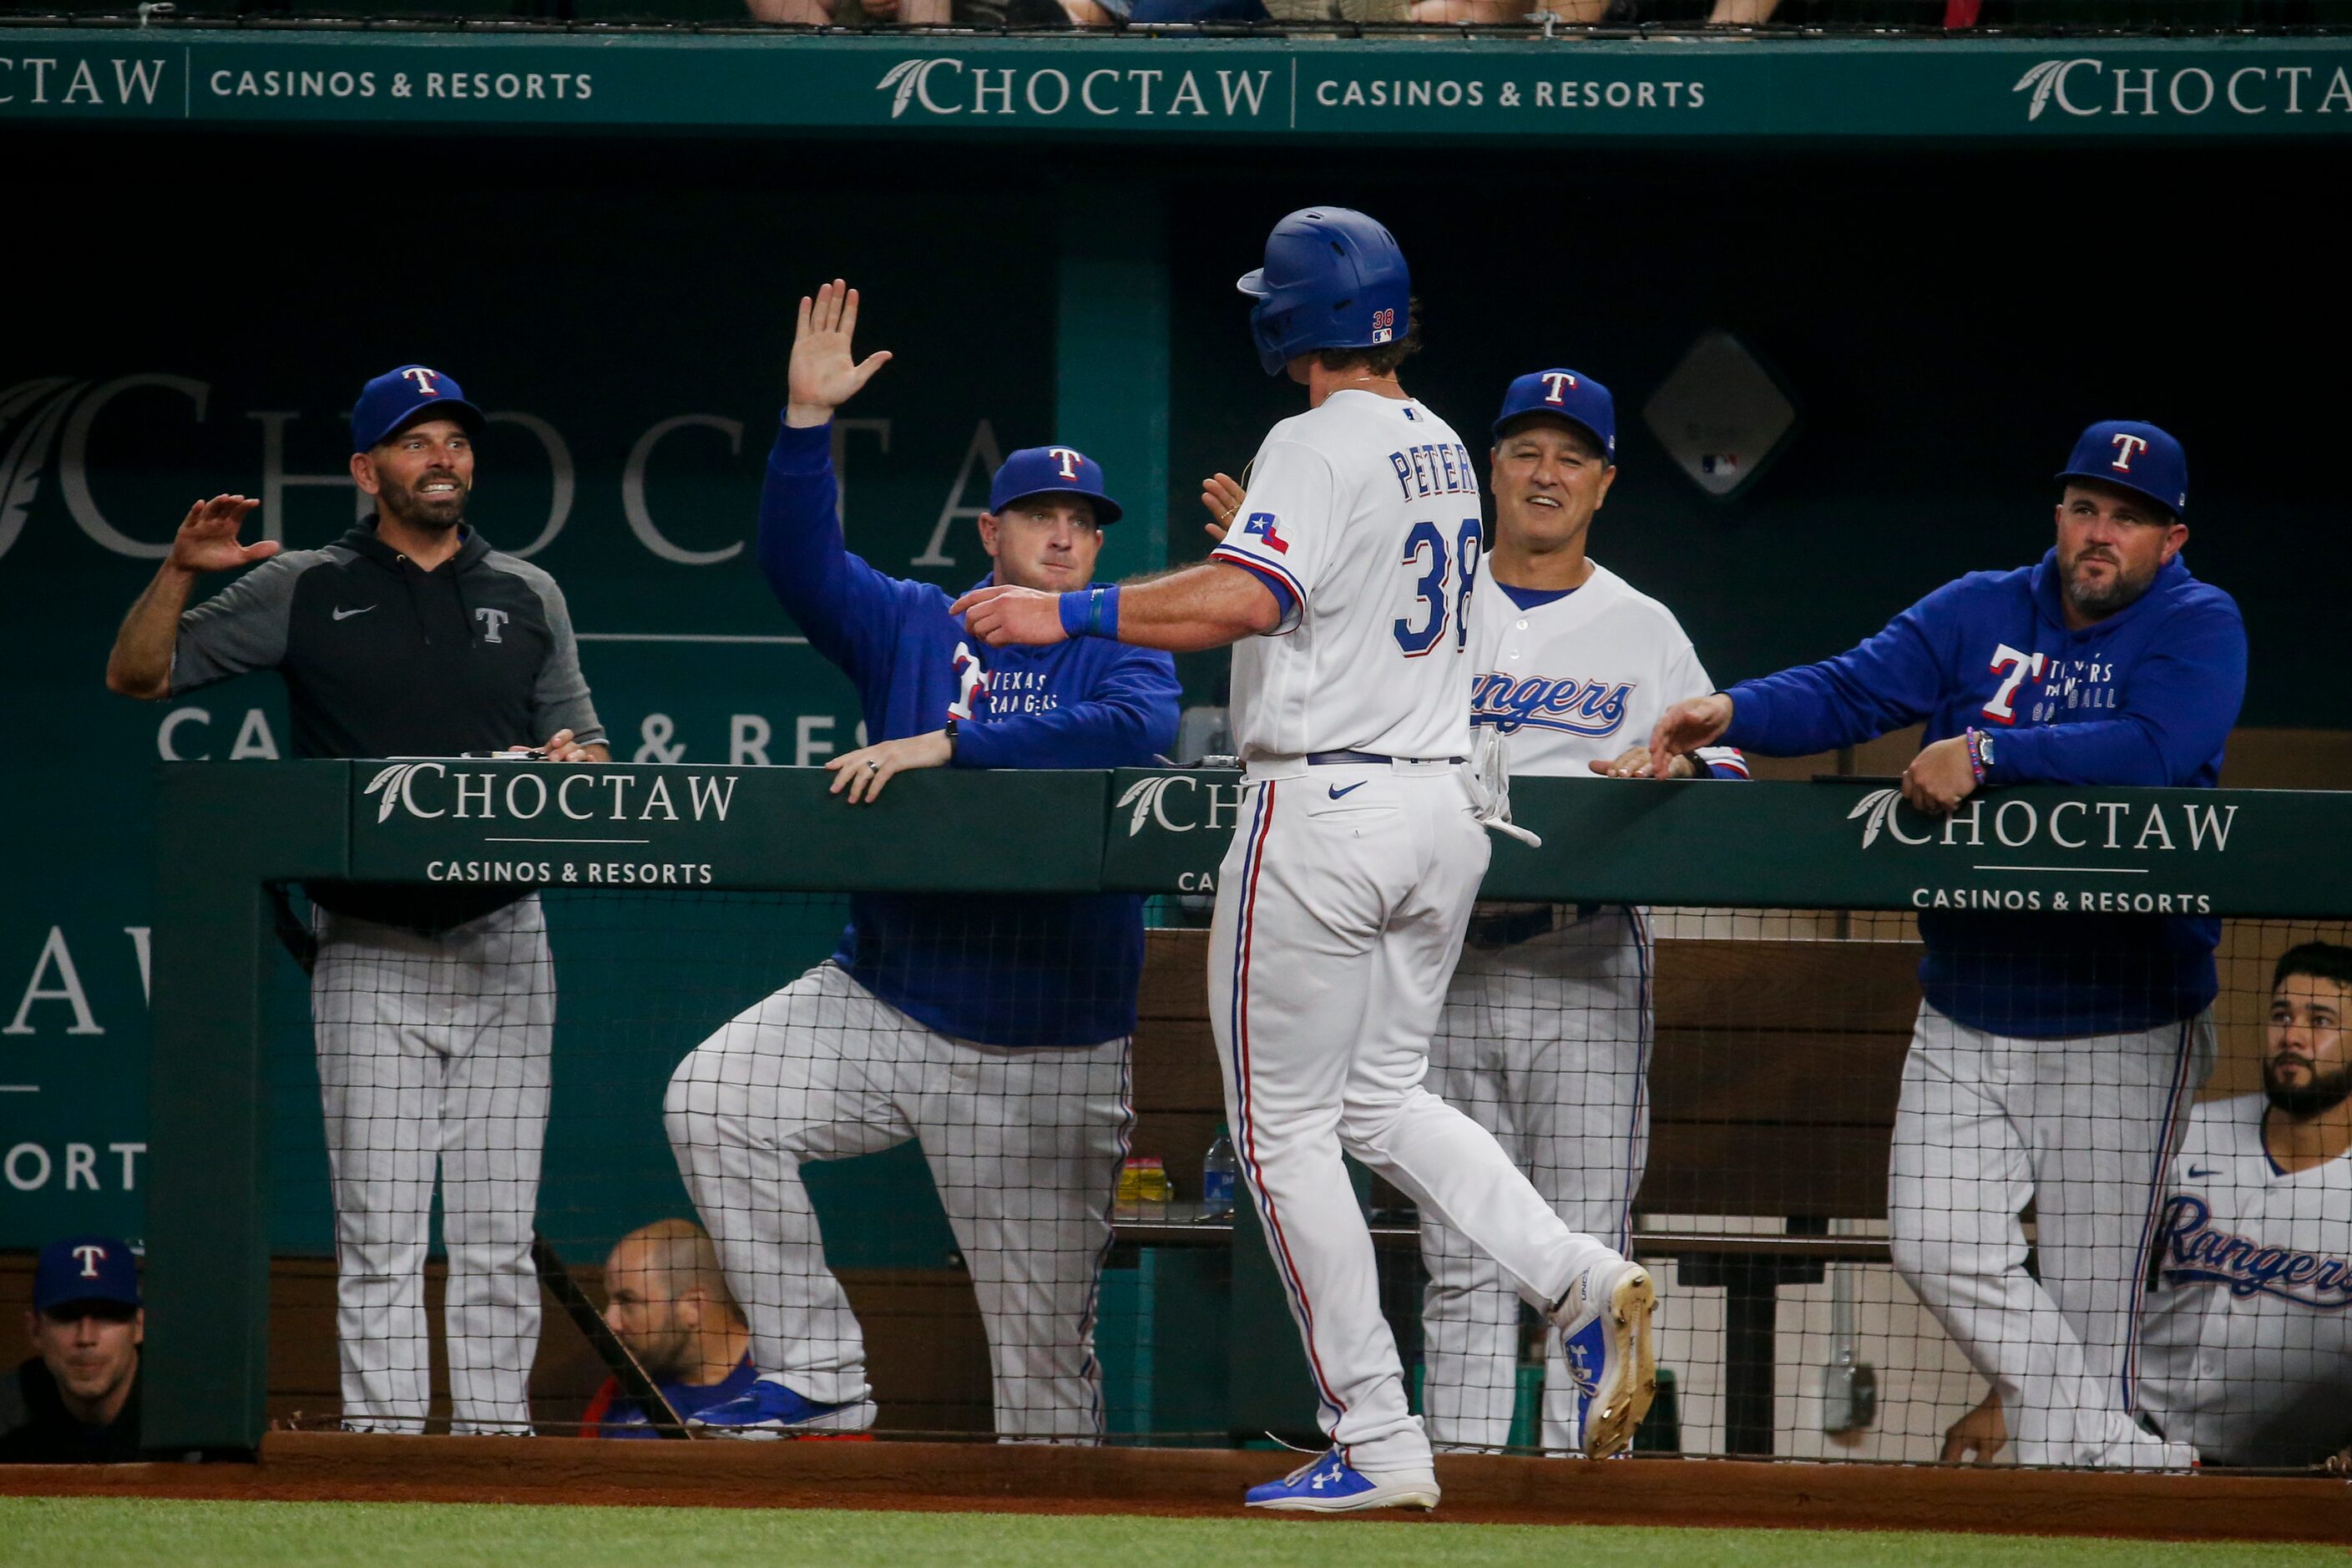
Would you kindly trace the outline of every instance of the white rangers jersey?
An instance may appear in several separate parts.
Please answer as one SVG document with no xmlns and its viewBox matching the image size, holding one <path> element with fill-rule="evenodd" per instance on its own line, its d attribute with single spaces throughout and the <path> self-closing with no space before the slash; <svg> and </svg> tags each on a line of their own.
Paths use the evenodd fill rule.
<svg viewBox="0 0 2352 1568">
<path fill-rule="evenodd" d="M 1276 634 L 1243 640 L 1233 655 L 1232 707 L 1237 748 L 1246 762 L 1351 750 L 1412 759 L 1463 758 L 1469 753 L 1467 616 L 1483 534 L 1474 458 L 1447 425 L 1418 402 L 1344 390 L 1273 428 L 1253 462 L 1246 496 L 1214 558 L 1240 564 L 1281 585 L 1295 604 Z"/>
<path fill-rule="evenodd" d="M 1480 587 L 1472 608 L 1473 724 L 1491 727 L 1505 737 L 1513 775 L 1562 775 L 1596 778 L 1588 765 L 1646 742 L 1661 712 L 1677 700 L 1708 695 L 1716 689 L 1672 612 L 1595 562 L 1583 586 L 1533 608 L 1523 610 L 1502 586 L 1490 581 Z M 1745 760 L 1735 747 L 1707 747 L 1694 758 L 1719 776 L 1747 777 Z"/>
<path fill-rule="evenodd" d="M 2266 1097 L 2255 1094 L 2199 1105 L 2191 1115 L 2159 1221 L 2139 1366 L 2139 1402 L 2170 1440 L 2189 1442 L 2209 1464 L 2300 1466 L 2317 1462 L 2352 1441 L 2352 1155 L 2294 1174 L 2280 1172 L 2263 1140 Z"/>
</svg>

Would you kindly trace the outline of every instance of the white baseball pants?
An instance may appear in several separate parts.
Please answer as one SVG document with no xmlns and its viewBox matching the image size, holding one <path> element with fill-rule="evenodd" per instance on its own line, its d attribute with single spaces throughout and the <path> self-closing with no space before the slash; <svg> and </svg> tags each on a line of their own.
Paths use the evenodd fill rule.
<svg viewBox="0 0 2352 1568">
<path fill-rule="evenodd" d="M 1307 1352 L 1324 1427 L 1349 1463 L 1369 1474 L 1427 1468 L 1430 1441 L 1409 1408 L 1394 1339 L 1379 1307 L 1373 1246 L 1341 1157 L 1349 1153 L 1497 1262 L 1504 1277 L 1528 1299 L 1549 1305 L 1607 1247 L 1568 1228 L 1486 1130 L 1424 1088 L 1431 1040 L 1489 851 L 1462 769 L 1441 763 L 1347 764 L 1276 773 L 1253 765 L 1235 838 L 1222 865 L 1210 946 L 1209 1001 L 1238 1156 Z"/>
<path fill-rule="evenodd" d="M 1890 1163 L 1889 1213 L 1893 1261 L 1917 1296 L 2000 1394 L 2020 1464 L 2151 1468 L 2185 1467 L 2194 1455 L 2146 1433 L 2135 1421 L 2140 1308 L 2168 1166 L 2196 1094 L 2212 1069 L 2216 1042 L 2210 1015 L 2132 1034 L 2059 1039 L 2008 1038 L 1969 1027 L 1923 1005 L 1905 1067 Z M 2027 1247 L 2020 1215 L 2030 1198 L 2035 1210 L 2038 1279 L 2025 1269 Z"/>
<path fill-rule="evenodd" d="M 1006 1439 L 1095 1441 L 1104 1430 L 1099 1373 L 1092 1345 L 1099 1268 L 1112 1239 L 1109 1214 L 1131 1127 L 1129 1038 L 1080 1047 L 997 1048 L 939 1035 L 881 1001 L 835 964 L 822 964 L 738 1016 L 686 1058 L 670 1079 L 664 1121 L 684 1180 L 751 1325 L 756 1365 L 809 1400 L 836 1405 L 870 1399 L 862 1332 L 844 1290 L 825 1263 L 818 1222 L 799 1172 L 803 1163 L 877 1152 L 919 1139 L 973 1284 L 991 1349 L 997 1434 Z"/>
<path fill-rule="evenodd" d="M 339 1348 L 344 1426 L 380 1432 L 422 1433 L 431 1399 L 424 1279 L 437 1163 L 447 1264 L 445 1327 L 455 1433 L 526 1433 L 531 1426 L 527 1385 L 540 1335 L 540 1288 L 530 1256 L 541 1155 L 549 1110 L 556 986 L 542 910 L 534 895 L 436 937 L 315 910 L 320 949 L 311 981 L 314 1031 L 337 1226 Z"/>
<path fill-rule="evenodd" d="M 1490 1132 L 1570 1228 L 1602 1239 L 1622 1253 L 1630 1245 L 1633 1201 L 1646 1163 L 1650 1112 L 1646 1079 L 1652 1037 L 1651 945 L 1645 919 L 1636 910 L 1612 905 L 1559 929 L 1502 949 L 1466 948 L 1454 976 L 1432 1045 L 1431 1089 Z M 1500 1449 L 1510 1438 L 1519 1343 L 1519 1297 L 1496 1264 L 1455 1230 L 1424 1215 L 1422 1250 L 1430 1279 L 1423 1296 L 1423 1407 L 1431 1438 L 1440 1449 Z M 1540 1443 L 1549 1453 L 1580 1452 L 1578 1402 L 1559 1335 L 1548 1332 Z"/>
</svg>

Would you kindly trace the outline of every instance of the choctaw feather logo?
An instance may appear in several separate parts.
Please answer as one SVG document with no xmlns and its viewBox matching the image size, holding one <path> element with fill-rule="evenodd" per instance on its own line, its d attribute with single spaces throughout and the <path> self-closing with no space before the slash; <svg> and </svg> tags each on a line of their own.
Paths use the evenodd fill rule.
<svg viewBox="0 0 2352 1568">
<path fill-rule="evenodd" d="M 0 555 L 5 555 L 25 526 L 28 508 L 34 500 L 58 429 L 71 402 L 89 384 L 65 377 L 48 377 L 21 383 L 0 393 Z"/>
<path fill-rule="evenodd" d="M 1139 834 L 1171 785 L 1179 781 L 1178 775 L 1163 775 L 1139 780 L 1119 796 L 1113 809 L 1133 805 L 1128 835 L 1131 837 Z M 1184 779 L 1189 787 L 1192 781 Z"/>
<path fill-rule="evenodd" d="M 1901 798 L 1899 790 L 1894 787 L 1885 787 L 1873 791 L 1863 797 L 1849 813 L 1848 821 L 1867 816 L 1862 844 L 1865 849 L 1880 836 L 1891 813 Z"/>
<path fill-rule="evenodd" d="M 2013 86 L 2012 92 L 2032 89 L 2027 118 L 2029 121 L 2038 120 L 2042 114 L 2053 94 L 2058 88 L 2067 68 L 2074 64 L 2099 64 L 2095 59 L 2086 58 L 2074 61 L 2050 59 L 2040 62 L 2028 69 Z"/>
<path fill-rule="evenodd" d="M 939 68 L 951 66 L 960 70 L 963 68 L 961 61 L 946 57 L 908 59 L 892 68 L 877 85 L 877 91 L 897 88 L 889 115 L 894 120 L 900 118 L 917 93 L 923 90 L 929 75 Z"/>
<path fill-rule="evenodd" d="M 404 804 L 413 815 L 420 815 L 414 802 L 407 797 L 406 791 L 415 775 L 428 768 L 437 776 L 446 773 L 442 763 L 436 762 L 395 763 L 381 771 L 364 788 L 363 795 L 382 794 L 377 820 L 379 824 L 387 821 L 396 806 Z"/>
</svg>

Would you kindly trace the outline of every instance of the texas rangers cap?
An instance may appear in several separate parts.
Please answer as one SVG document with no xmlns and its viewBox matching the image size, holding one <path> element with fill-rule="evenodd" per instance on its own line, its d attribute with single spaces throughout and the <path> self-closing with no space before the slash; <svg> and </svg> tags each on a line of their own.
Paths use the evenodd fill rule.
<svg viewBox="0 0 2352 1568">
<path fill-rule="evenodd" d="M 2138 492 L 2176 515 L 2184 511 L 2188 487 L 2185 455 L 2178 440 L 2153 424 L 2131 421 L 2103 421 L 2090 426 L 2075 443 L 2067 465 L 2056 477 L 2099 481 Z"/>
<path fill-rule="evenodd" d="M 389 437 L 411 421 L 426 414 L 457 418 L 471 434 L 478 436 L 486 420 L 480 411 L 465 399 L 457 381 L 445 374 L 417 363 L 396 368 L 366 383 L 352 413 L 353 451 L 364 452 Z"/>
<path fill-rule="evenodd" d="M 1520 376 L 1511 383 L 1492 429 L 1496 441 L 1502 439 L 1507 424 L 1530 414 L 1545 414 L 1563 418 L 1585 429 L 1601 443 L 1611 465 L 1615 458 L 1615 426 L 1613 398 L 1604 385 L 1570 369 L 1552 368 Z"/>
<path fill-rule="evenodd" d="M 1098 524 L 1118 522 L 1123 510 L 1105 491 L 1101 465 L 1069 446 L 1053 446 L 1021 449 L 1012 453 L 996 471 L 990 492 L 989 511 L 999 515 L 1016 501 L 1039 494 L 1064 493 L 1086 496 L 1092 500 Z"/>
<path fill-rule="evenodd" d="M 48 1245 L 38 1254 L 31 1304 L 36 1310 L 46 1311 L 67 1305 L 95 1301 L 141 1306 L 136 1260 L 129 1246 L 120 1238 L 95 1234 L 70 1237 Z"/>
</svg>

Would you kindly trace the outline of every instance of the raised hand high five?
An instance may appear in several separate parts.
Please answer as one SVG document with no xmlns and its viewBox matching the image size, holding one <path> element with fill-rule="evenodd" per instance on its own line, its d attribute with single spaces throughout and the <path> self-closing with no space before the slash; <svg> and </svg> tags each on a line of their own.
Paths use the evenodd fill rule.
<svg viewBox="0 0 2352 1568">
<path fill-rule="evenodd" d="M 838 279 L 822 286 L 814 299 L 803 297 L 799 303 L 796 331 L 789 363 L 786 424 L 799 428 L 826 424 L 839 406 L 853 397 L 892 356 L 888 351 L 877 351 L 860 363 L 854 358 L 852 344 L 859 307 L 859 293 Z"/>
<path fill-rule="evenodd" d="M 176 532 L 168 561 L 170 566 L 184 573 L 198 574 L 229 570 L 257 563 L 279 552 L 280 542 L 264 539 L 248 545 L 239 543 L 238 536 L 243 521 L 260 502 L 236 494 L 223 494 L 193 504 Z"/>
</svg>

